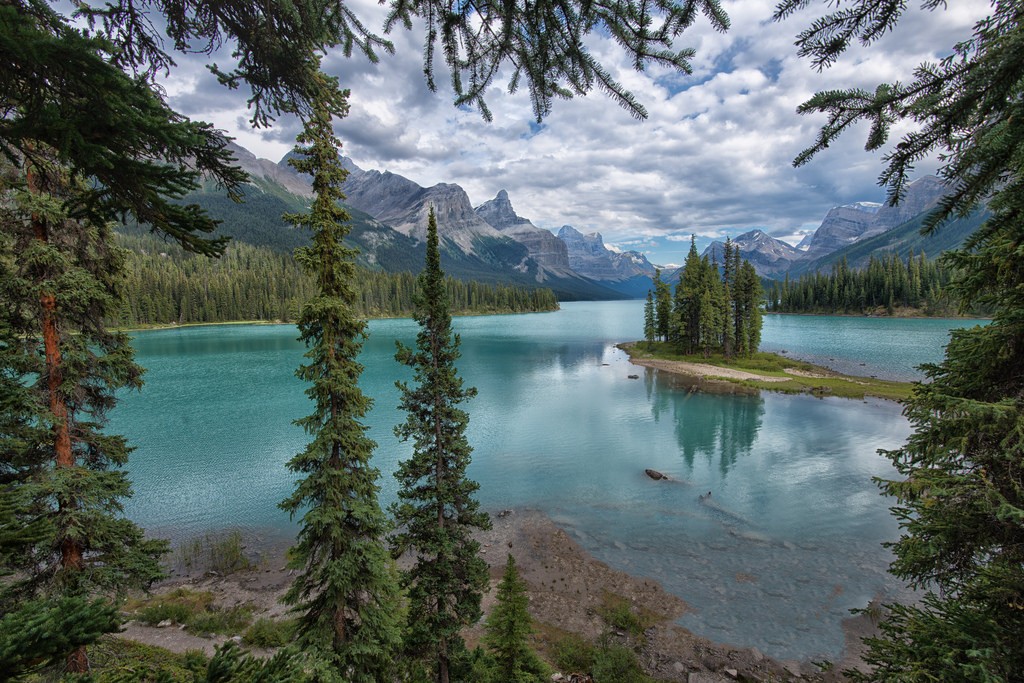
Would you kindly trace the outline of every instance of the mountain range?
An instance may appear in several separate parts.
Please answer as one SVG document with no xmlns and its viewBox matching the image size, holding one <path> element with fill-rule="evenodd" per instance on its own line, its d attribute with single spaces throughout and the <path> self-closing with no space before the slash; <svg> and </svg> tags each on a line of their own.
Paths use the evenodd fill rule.
<svg viewBox="0 0 1024 683">
<path fill-rule="evenodd" d="M 901 202 L 895 207 L 866 201 L 834 207 L 827 213 L 819 227 L 795 247 L 774 238 L 759 230 L 753 230 L 733 238 L 733 243 L 739 247 L 741 256 L 750 261 L 760 275 L 770 279 L 781 279 L 786 275 L 797 277 L 805 273 L 829 270 L 844 257 L 849 266 L 855 268 L 866 266 L 871 256 L 884 252 L 895 252 L 904 258 L 911 252 L 933 256 L 959 246 L 983 222 L 986 212 L 982 209 L 967 217 L 950 221 L 932 235 L 922 235 L 920 231 L 928 214 L 935 209 L 947 190 L 939 178 L 932 176 L 924 176 L 910 183 Z M 701 255 L 721 262 L 725 244 L 716 240 Z M 668 279 L 678 278 L 674 273 Z"/>
<path fill-rule="evenodd" d="M 430 206 L 435 209 L 447 273 L 457 278 L 548 287 L 562 300 L 632 298 L 645 296 L 657 268 L 641 252 L 609 250 L 600 233 L 585 234 L 566 224 L 555 234 L 518 215 L 506 190 L 474 208 L 463 187 L 445 182 L 427 188 L 390 171 L 364 170 L 344 156 L 341 161 L 350 174 L 342 187 L 353 223 L 348 240 L 359 249 L 362 266 L 390 271 L 419 271 L 424 259 L 424 240 Z M 732 240 L 761 276 L 775 279 L 829 267 L 845 254 L 853 267 L 877 250 L 937 253 L 942 250 L 917 233 L 924 216 L 945 193 L 936 177 L 924 177 L 909 185 L 905 200 L 896 208 L 865 202 L 832 208 L 811 236 L 796 248 L 755 229 Z M 239 165 L 251 175 L 244 204 L 235 204 L 209 187 L 185 199 L 201 205 L 222 221 L 219 232 L 238 240 L 287 251 L 306 243 L 309 238 L 281 221 L 281 213 L 304 210 L 313 194 L 310 178 L 296 172 L 287 162 L 290 155 L 276 163 L 259 158 L 241 147 L 231 146 Z M 962 220 L 941 230 L 943 249 L 958 245 L 981 221 Z M 714 241 L 703 253 L 721 262 L 723 243 Z M 666 273 L 666 280 L 678 279 L 677 273 Z"/>
</svg>

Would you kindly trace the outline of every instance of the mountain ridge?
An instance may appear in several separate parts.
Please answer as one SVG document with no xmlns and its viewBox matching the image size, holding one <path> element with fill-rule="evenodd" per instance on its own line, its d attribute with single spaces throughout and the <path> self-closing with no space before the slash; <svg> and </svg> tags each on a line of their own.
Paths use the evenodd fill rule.
<svg viewBox="0 0 1024 683">
<path fill-rule="evenodd" d="M 453 183 L 439 183 L 427 188 L 391 171 L 365 170 L 346 157 L 340 159 L 350 174 L 342 188 L 353 219 L 352 241 L 360 250 L 364 264 L 388 270 L 403 269 L 418 270 L 429 209 L 435 207 L 444 252 L 451 260 L 452 274 L 459 277 L 552 287 L 563 298 L 602 298 L 643 297 L 651 286 L 656 267 L 639 251 L 618 252 L 607 247 L 600 232 L 583 233 L 572 226 L 562 226 L 556 234 L 517 214 L 507 190 L 499 190 L 495 197 L 474 207 L 463 187 Z M 897 208 L 866 201 L 832 207 L 816 230 L 802 240 L 803 250 L 754 229 L 733 238 L 743 258 L 749 260 L 762 277 L 777 278 L 830 267 L 839 252 L 858 254 L 872 244 L 885 251 L 912 242 L 932 254 L 939 250 L 905 234 L 876 239 L 933 209 L 946 191 L 938 177 L 923 176 L 908 185 L 906 195 Z M 284 239 L 292 249 L 303 237 L 277 232 L 272 217 L 279 204 L 293 211 L 313 194 L 310 181 L 287 164 L 292 152 L 276 164 L 235 145 L 231 146 L 239 163 L 252 177 L 250 199 L 255 212 L 264 217 L 245 226 L 225 226 L 224 234 L 255 243 Z M 723 242 L 715 240 L 702 254 L 721 262 Z M 953 228 L 954 238 L 946 241 L 956 247 L 964 238 L 962 222 Z M 223 203 L 206 196 L 199 204 L 222 211 Z"/>
</svg>

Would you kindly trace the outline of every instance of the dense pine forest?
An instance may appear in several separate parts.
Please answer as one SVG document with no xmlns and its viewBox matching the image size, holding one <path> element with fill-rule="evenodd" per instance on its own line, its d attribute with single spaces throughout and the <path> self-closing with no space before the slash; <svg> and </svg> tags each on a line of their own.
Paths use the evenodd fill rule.
<svg viewBox="0 0 1024 683">
<path fill-rule="evenodd" d="M 151 236 L 117 235 L 118 244 L 127 249 L 127 296 L 113 322 L 122 327 L 254 320 L 295 321 L 302 303 L 309 299 L 315 291 L 314 284 L 292 255 L 233 241 L 220 259 L 212 259 L 187 253 L 178 245 Z M 547 311 L 558 309 L 558 302 L 550 290 L 501 285 L 487 285 L 448 278 L 445 283 L 453 311 L 460 314 Z M 417 276 L 411 273 L 390 273 L 360 269 L 355 279 L 357 314 L 364 317 L 401 317 L 412 313 Z"/>
<path fill-rule="evenodd" d="M 644 335 L 649 346 L 656 341 L 667 342 L 676 352 L 686 355 L 701 353 L 706 357 L 718 352 L 729 358 L 739 356 L 748 357 L 757 351 L 760 344 L 762 323 L 760 308 L 763 296 L 761 282 L 752 265 L 741 257 L 739 250 L 727 237 L 724 249 L 723 264 L 698 256 L 694 238 L 674 293 L 668 283 L 662 280 L 658 270 L 655 275 L 653 291 L 648 293 L 644 314 Z"/>
<path fill-rule="evenodd" d="M 806 274 L 794 283 L 789 280 L 774 285 L 768 292 L 768 307 L 772 312 L 805 313 L 892 314 L 898 310 L 909 310 L 926 315 L 950 315 L 956 313 L 956 305 L 943 291 L 952 278 L 952 271 L 940 262 L 929 261 L 923 253 L 915 255 L 912 251 L 905 262 L 895 253 L 878 258 L 872 256 L 867 267 L 861 270 L 850 269 L 845 258 L 836 264 L 830 274 L 818 273 Z"/>
</svg>

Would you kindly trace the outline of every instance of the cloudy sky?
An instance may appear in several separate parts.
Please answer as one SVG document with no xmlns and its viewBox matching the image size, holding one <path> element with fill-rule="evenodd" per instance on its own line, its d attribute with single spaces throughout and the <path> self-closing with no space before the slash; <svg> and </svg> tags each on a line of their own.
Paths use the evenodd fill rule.
<svg viewBox="0 0 1024 683">
<path fill-rule="evenodd" d="M 536 125 L 525 90 L 509 96 L 501 79 L 487 97 L 495 121 L 486 124 L 477 112 L 456 109 L 439 64 L 437 93 L 429 92 L 422 76 L 422 34 L 398 29 L 391 37 L 397 50 L 374 65 L 359 57 L 329 56 L 324 66 L 352 91 L 350 116 L 335 127 L 346 154 L 364 169 L 391 170 L 427 187 L 440 182 L 461 184 L 476 206 L 505 188 L 518 214 L 553 232 L 567 223 L 584 232 L 599 231 L 612 248 L 641 250 L 657 264 L 682 263 L 692 233 L 699 244 L 758 228 L 795 245 L 806 232 L 814 230 L 831 206 L 858 201 L 884 201 L 884 190 L 876 185 L 884 154 L 863 152 L 866 129 L 855 130 L 803 168 L 793 169 L 791 159 L 813 141 L 822 118 L 796 115 L 796 107 L 816 91 L 853 86 L 872 88 L 881 81 L 908 80 L 916 64 L 943 56 L 987 12 L 988 4 L 980 0 L 952 1 L 947 11 L 929 12 L 912 7 L 896 31 L 870 47 L 853 49 L 837 64 L 821 74 L 795 54 L 794 37 L 823 6 L 819 4 L 781 24 L 770 21 L 775 2 L 767 0 L 724 1 L 733 26 L 722 35 L 700 20 L 677 40 L 675 48 L 692 47 L 697 51 L 691 76 L 656 68 L 635 73 L 611 40 L 593 37 L 590 49 L 648 110 L 649 118 L 639 122 L 601 93 L 555 103 L 552 115 Z M 255 155 L 277 161 L 293 147 L 298 122 L 280 119 L 271 130 L 250 130 L 244 93 L 232 93 L 218 86 L 197 60 L 183 59 L 167 85 L 172 106 L 194 118 L 206 120 L 227 131 Z M 380 25 L 383 10 L 372 0 L 349 2 L 371 27 Z M 934 161 L 919 164 L 920 175 L 935 170 Z"/>
</svg>

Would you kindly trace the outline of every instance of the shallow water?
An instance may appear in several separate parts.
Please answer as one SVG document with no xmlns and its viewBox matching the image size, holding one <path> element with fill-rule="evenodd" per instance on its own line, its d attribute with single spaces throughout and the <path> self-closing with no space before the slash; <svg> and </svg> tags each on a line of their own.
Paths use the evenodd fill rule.
<svg viewBox="0 0 1024 683">
<path fill-rule="evenodd" d="M 683 380 L 631 365 L 614 344 L 641 336 L 642 302 L 565 303 L 558 313 L 455 319 L 463 343 L 460 373 L 480 394 L 470 404 L 469 438 L 475 450 L 469 474 L 480 483 L 479 500 L 489 509 L 532 507 L 544 510 L 597 557 L 620 569 L 655 578 L 696 608 L 680 622 L 698 633 L 787 659 L 837 655 L 842 645 L 840 620 L 878 594 L 900 589 L 884 573 L 889 559 L 879 543 L 896 538 L 897 528 L 870 477 L 892 475 L 891 466 L 875 450 L 900 446 L 910 431 L 896 404 L 781 395 L 739 396 L 696 393 Z M 136 492 L 126 512 L 153 534 L 180 539 L 233 526 L 263 537 L 293 535 L 295 527 L 275 505 L 291 492 L 295 478 L 284 465 L 307 439 L 291 422 L 310 409 L 294 371 L 304 353 L 291 326 L 216 326 L 138 333 L 138 359 L 148 370 L 144 392 L 126 395 L 114 414 L 111 429 L 124 433 L 137 448 L 129 465 Z M 410 451 L 391 431 L 402 420 L 394 381 L 409 376 L 393 359 L 395 338 L 412 343 L 417 329 L 411 320 L 372 321 L 363 357 L 362 389 L 377 402 L 365 423 L 378 446 L 374 463 L 382 470 L 381 499 L 385 506 L 396 498 L 392 471 Z M 863 345 L 844 349 L 844 359 L 883 358 L 877 366 L 912 375 L 912 364 L 940 359 L 949 322 L 914 333 L 917 356 L 899 366 L 883 349 Z M 765 322 L 765 346 L 780 345 L 797 355 L 798 325 L 811 323 L 809 335 L 835 319 L 770 315 Z M 873 343 L 898 338 L 909 321 L 894 320 Z M 643 475 L 646 467 L 666 472 L 676 481 L 656 482 Z"/>
</svg>

